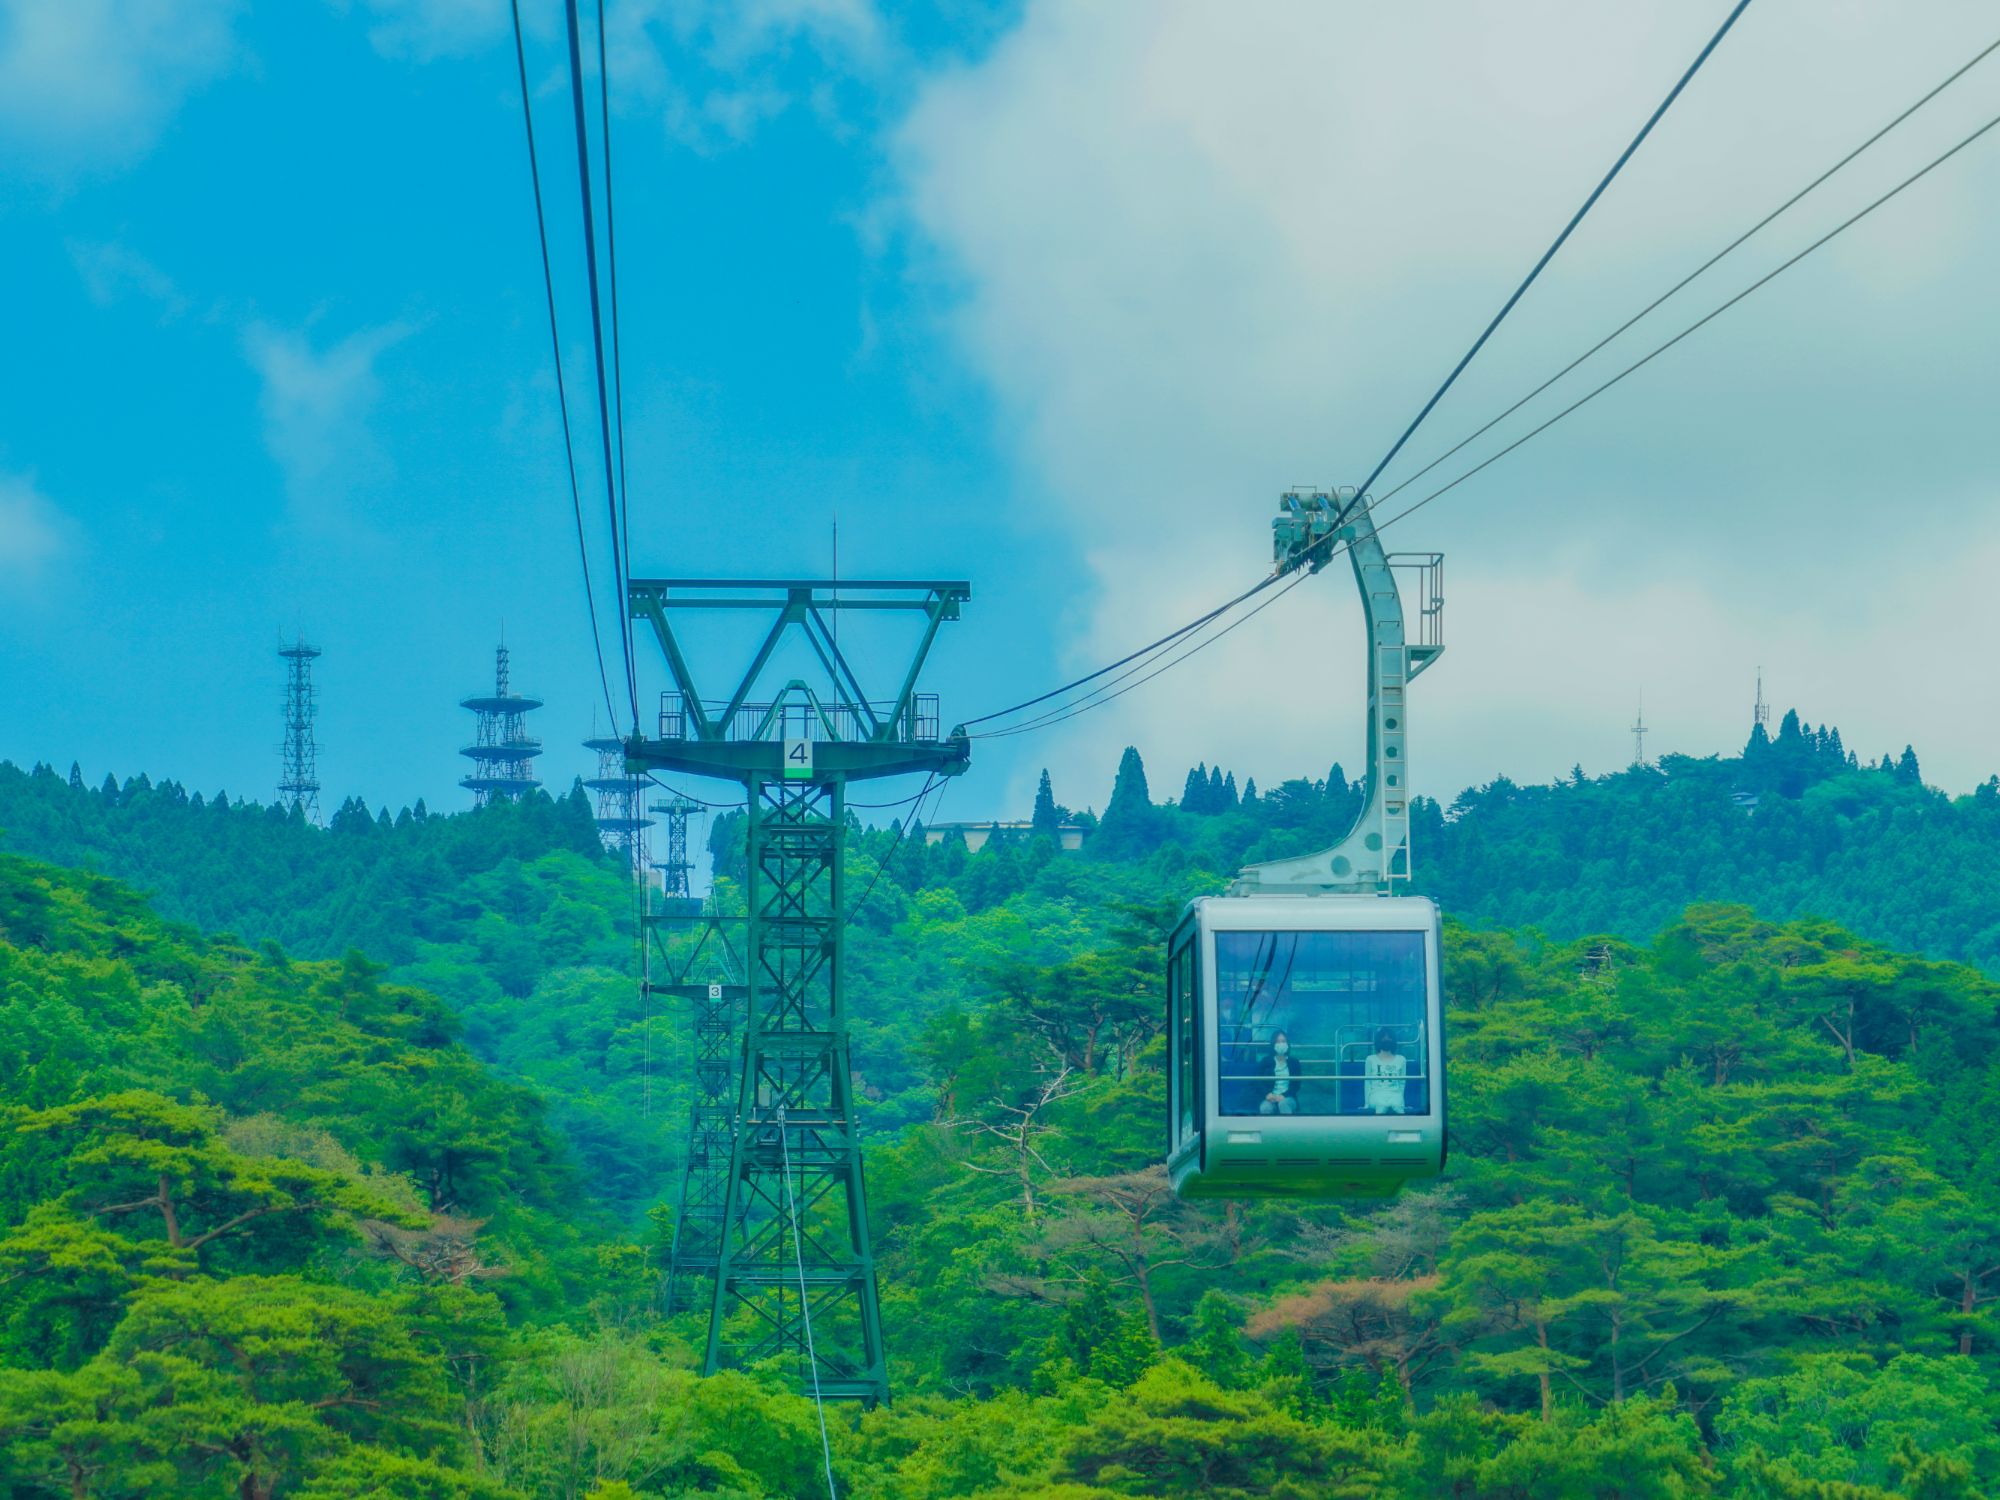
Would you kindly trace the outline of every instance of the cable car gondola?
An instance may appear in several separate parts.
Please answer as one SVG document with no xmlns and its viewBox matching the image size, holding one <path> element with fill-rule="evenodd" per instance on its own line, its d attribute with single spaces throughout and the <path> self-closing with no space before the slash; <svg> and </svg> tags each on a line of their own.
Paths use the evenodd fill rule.
<svg viewBox="0 0 2000 1500">
<path fill-rule="evenodd" d="M 1393 1195 L 1405 1182 L 1439 1174 L 1446 1155 L 1440 913 L 1430 899 L 1395 893 L 1410 875 L 1406 685 L 1442 652 L 1438 555 L 1389 556 L 1382 547 L 1366 500 L 1351 494 L 1288 492 L 1275 525 L 1278 571 L 1317 570 L 1344 546 L 1362 596 L 1369 634 L 1369 776 L 1357 823 L 1339 843 L 1319 853 L 1245 867 L 1226 895 L 1197 898 L 1185 909 L 1168 947 L 1168 1171 L 1182 1197 L 1318 1199 Z M 1416 569 L 1423 588 L 1414 630 L 1406 630 L 1396 569 Z"/>
</svg>

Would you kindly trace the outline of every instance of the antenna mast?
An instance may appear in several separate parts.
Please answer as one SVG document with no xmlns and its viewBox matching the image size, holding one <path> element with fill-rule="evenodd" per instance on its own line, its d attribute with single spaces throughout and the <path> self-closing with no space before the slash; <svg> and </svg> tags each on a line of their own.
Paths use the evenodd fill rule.
<svg viewBox="0 0 2000 1500">
<path fill-rule="evenodd" d="M 277 791 L 279 805 L 315 824 L 319 822 L 318 796 L 320 789 L 316 768 L 316 697 L 311 675 L 311 663 L 323 653 L 298 637 L 292 645 L 279 648 L 278 654 L 287 664 L 285 712 L 285 738 L 281 747 L 282 771 Z"/>
</svg>

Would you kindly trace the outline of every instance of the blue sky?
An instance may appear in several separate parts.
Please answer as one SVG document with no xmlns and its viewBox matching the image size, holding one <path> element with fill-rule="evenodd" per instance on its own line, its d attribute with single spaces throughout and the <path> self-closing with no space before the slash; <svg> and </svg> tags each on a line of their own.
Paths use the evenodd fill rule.
<svg viewBox="0 0 2000 1500">
<path fill-rule="evenodd" d="M 970 577 L 975 600 L 934 658 L 947 719 L 986 710 L 1110 657 L 1259 575 L 1272 496 L 1291 481 L 1350 482 L 1365 470 L 1713 26 L 1721 6 L 1475 5 L 1443 28 L 1425 7 L 1099 5 L 871 7 L 863 0 L 612 0 L 609 18 L 635 571 L 777 575 L 825 570 L 837 512 L 844 574 Z M 458 807 L 456 749 L 503 626 L 521 685 L 542 693 L 549 780 L 583 772 L 596 692 L 562 458 L 506 11 L 488 1 L 0 0 L 0 272 L 9 288 L 0 397 L 0 753 L 267 797 L 276 773 L 280 637 L 301 629 L 321 647 L 321 765 L 330 794 Z M 1417 708 L 1418 783 L 1446 796 L 1468 780 L 1621 765 L 1640 691 L 1660 747 L 1704 753 L 1741 742 L 1752 672 L 1872 753 L 1915 739 L 1932 779 L 1959 791 L 1999 766 L 2000 707 L 1978 664 L 2000 620 L 1987 579 L 2000 551 L 1993 492 L 2000 144 L 1989 141 L 1611 397 L 1411 522 L 1405 543 L 1449 552 L 1452 644 Z M 1596 337 L 1989 41 L 1990 11 L 1761 1 L 1439 418 L 1434 452 Z M 1269 779 L 1358 754 L 1354 605 L 1332 575 L 1157 684 L 1048 734 L 987 743 L 943 817 L 1019 812 L 1043 763 L 1066 801 L 1102 804 L 1120 745 L 1138 742 L 1166 791 L 1196 757 Z M 1685 306 L 1691 319 L 2000 108 L 1996 59 L 1759 243 Z M 526 4 L 573 400 L 587 389 L 587 341 L 557 8 Z"/>
</svg>

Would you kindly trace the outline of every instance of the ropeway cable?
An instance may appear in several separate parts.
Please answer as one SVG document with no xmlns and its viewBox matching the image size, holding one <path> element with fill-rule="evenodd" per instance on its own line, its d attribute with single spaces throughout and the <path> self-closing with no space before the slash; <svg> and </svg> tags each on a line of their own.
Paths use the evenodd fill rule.
<svg viewBox="0 0 2000 1500">
<path fill-rule="evenodd" d="M 1006 708 L 963 721 L 962 728 L 1010 715 L 1071 691 L 1172 643 L 1222 615 L 1277 581 L 1277 575 L 1272 575 L 1215 608 L 1118 660 L 1061 686 Z"/>
<path fill-rule="evenodd" d="M 792 1178 L 785 1107 L 781 1103 L 776 1112 L 786 1190 L 786 1200 L 797 1269 L 801 1314 L 812 1381 L 813 1394 L 822 1442 L 824 1470 L 829 1500 L 837 1500 L 824 1403 L 821 1392 L 808 1292 L 803 1261 L 803 1248 Z"/>
<path fill-rule="evenodd" d="M 591 173 L 587 127 L 587 114 L 577 0 L 565 0 L 572 101 L 578 152 L 579 182 L 595 363 L 597 400 L 612 549 L 612 560 L 620 618 L 624 619 L 626 572 L 622 548 L 619 493 L 612 449 L 614 426 L 609 407 L 609 393 L 604 346 L 604 321 L 601 308 L 595 221 L 590 185 Z M 632 669 L 629 631 L 621 628 L 619 638 L 623 648 L 633 727 L 636 734 L 639 715 L 635 674 Z"/>
<path fill-rule="evenodd" d="M 1399 438 L 1357 490 L 1364 496 L 1562 247 L 1746 9 L 1751 0 L 1739 0 L 1724 21 L 1539 260 Z"/>
<path fill-rule="evenodd" d="M 1279 591 L 1242 616 L 1214 634 L 1190 646 L 1179 655 L 1155 667 L 1144 676 L 1126 686 L 1093 701 L 1086 700 L 1063 711 L 1023 725 L 985 733 L 975 738 L 1002 738 L 1030 732 L 1056 724 L 1103 706 L 1145 684 L 1220 640 L 1268 608 L 1312 575 L 1305 572 L 1294 572 Z M 1286 575 L 1273 575 L 1270 581 L 1276 583 Z"/>
<path fill-rule="evenodd" d="M 708 809 L 726 811 L 739 809 L 748 806 L 748 799 L 730 802 L 714 802 L 696 796 L 661 780 L 655 772 L 649 770 L 643 774 L 657 787 L 673 795 L 683 797 Z"/>
<path fill-rule="evenodd" d="M 2000 47 L 2000 39 L 1996 39 L 1759 221 L 1746 230 L 1576 358 L 1463 439 L 1382 495 L 1377 503 L 1386 502 L 1479 438 L 1579 367 L 1751 239 L 1891 133 Z"/>
<path fill-rule="evenodd" d="M 620 586 L 621 617 L 624 625 L 624 647 L 629 693 L 634 714 L 634 734 L 638 732 L 638 690 L 636 665 L 631 637 L 632 620 L 625 601 L 631 573 L 631 515 L 623 417 L 622 344 L 618 288 L 618 266 L 616 246 L 614 182 L 608 103 L 608 72 L 604 0 L 597 0 L 597 43 L 599 75 L 600 138 L 603 157 L 612 359 L 620 528 L 626 575 Z"/>
<path fill-rule="evenodd" d="M 552 345 L 553 360 L 568 474 L 592 638 L 606 709 L 615 728 L 616 718 L 602 645 L 580 497 L 571 425 L 568 408 L 544 205 L 534 133 L 518 0 L 510 0 L 518 73 Z"/>
<path fill-rule="evenodd" d="M 975 739 L 1007 736 L 1052 724 L 1073 716 L 1087 706 L 1098 706 L 1093 700 L 1108 702 L 1124 694 L 1112 690 L 1155 664 L 1173 642 L 1184 637 L 1191 627 L 1187 627 L 1122 660 L 1127 661 L 1146 658 L 1081 698 L 1046 711 L 1035 718 L 994 731 L 987 731 L 969 736 Z M 1274 571 L 1253 588 L 1237 596 L 1230 605 L 1212 612 L 1194 625 L 1201 626 L 1217 618 L 1228 608 L 1279 582 L 1287 575 L 1283 572 Z M 1176 664 L 1226 634 L 1273 602 L 1268 599 L 1265 604 L 1200 644 L 1184 652 L 1167 665 Z M 1360 502 L 1358 496 L 1348 500 L 1334 518 L 1333 526 L 1337 529 Z M 1141 684 L 1159 673 L 1155 670 L 1140 678 Z M 1290 586 L 1280 592 L 1288 592 Z"/>
<path fill-rule="evenodd" d="M 843 916 L 843 922 L 850 922 L 865 908 L 876 886 L 889 867 L 910 829 L 920 817 L 923 799 L 932 791 L 934 785 L 939 787 L 939 795 L 932 808 L 933 818 L 943 799 L 944 790 L 949 784 L 939 773 L 933 772 L 915 798 L 911 799 L 915 804 L 899 825 L 894 839 L 859 901 L 855 902 Z"/>
<path fill-rule="evenodd" d="M 1855 225 L 1999 125 L 2000 115 L 1996 115 L 1938 156 L 1693 323 L 1512 442 L 1379 525 L 1378 530 L 1386 528 L 1443 495 L 1533 439 L 1681 342 Z"/>
</svg>

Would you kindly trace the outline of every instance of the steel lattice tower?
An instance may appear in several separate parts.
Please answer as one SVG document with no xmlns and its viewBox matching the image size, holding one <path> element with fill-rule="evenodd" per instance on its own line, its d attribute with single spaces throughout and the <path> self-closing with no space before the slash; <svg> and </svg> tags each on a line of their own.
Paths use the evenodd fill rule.
<svg viewBox="0 0 2000 1500">
<path fill-rule="evenodd" d="M 606 849 L 620 855 L 636 878 L 644 877 L 647 867 L 646 831 L 654 821 L 641 810 L 643 779 L 625 770 L 625 743 L 614 737 L 598 737 L 585 742 L 585 747 L 598 755 L 598 774 L 583 784 L 596 795 L 596 824 Z"/>
<path fill-rule="evenodd" d="M 534 774 L 533 759 L 542 750 L 541 742 L 526 731 L 526 714 L 543 706 L 540 699 L 511 692 L 509 680 L 509 649 L 503 644 L 496 649 L 495 687 L 491 695 L 474 695 L 461 700 L 461 707 L 476 714 L 476 740 L 459 751 L 473 762 L 473 768 L 459 783 L 474 793 L 477 808 L 496 800 L 517 800 L 541 784 Z"/>
<path fill-rule="evenodd" d="M 689 854 L 688 820 L 700 814 L 703 805 L 687 797 L 677 795 L 667 800 L 653 802 L 651 811 L 661 816 L 666 832 L 666 858 L 653 862 L 653 868 L 660 872 L 661 914 L 683 917 L 699 915 L 700 904 L 691 894 L 691 873 L 694 866 Z"/>
<path fill-rule="evenodd" d="M 802 1383 L 828 1397 L 876 1402 L 888 1397 L 888 1379 L 844 1018 L 843 931 L 848 912 L 843 867 L 848 781 L 909 774 L 956 775 L 969 764 L 969 739 L 961 727 L 941 737 L 934 698 L 915 693 L 917 679 L 941 622 L 956 618 L 971 589 L 964 583 L 780 582 L 634 579 L 627 588 L 631 614 L 650 623 L 679 690 L 664 697 L 657 737 L 628 743 L 628 764 L 734 780 L 747 791 L 747 1011 L 728 1132 L 729 1165 L 713 1224 L 719 1236 L 704 1367 L 707 1372 L 788 1355 L 797 1360 Z M 773 620 L 749 670 L 727 700 L 703 699 L 669 615 L 685 609 L 752 610 L 769 609 Z M 917 613 L 924 626 L 920 643 L 893 699 L 869 700 L 828 622 L 846 608 Z M 763 704 L 748 702 L 760 676 L 792 632 L 802 635 L 829 682 L 821 691 L 796 678 Z"/>
<path fill-rule="evenodd" d="M 301 638 L 277 652 L 287 665 L 285 712 L 285 738 L 281 747 L 282 771 L 277 790 L 279 806 L 303 815 L 312 824 L 319 821 L 315 726 L 316 700 L 310 664 L 322 654 L 318 648 L 306 644 Z"/>
<path fill-rule="evenodd" d="M 736 953 L 722 932 L 723 917 L 691 894 L 688 822 L 702 810 L 699 803 L 679 795 L 651 804 L 666 830 L 666 858 L 654 862 L 662 888 L 648 916 L 649 931 L 671 982 L 651 985 L 649 991 L 688 1001 L 692 1010 L 694 1092 L 665 1291 L 666 1314 L 712 1301 L 712 1284 L 728 1205 L 730 1160 L 740 1031 L 748 991 Z M 684 936 L 699 923 L 702 931 L 691 946 L 670 947 L 670 936 Z M 721 951 L 708 947 L 714 939 Z"/>
</svg>

